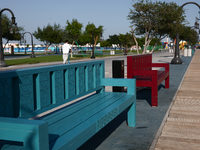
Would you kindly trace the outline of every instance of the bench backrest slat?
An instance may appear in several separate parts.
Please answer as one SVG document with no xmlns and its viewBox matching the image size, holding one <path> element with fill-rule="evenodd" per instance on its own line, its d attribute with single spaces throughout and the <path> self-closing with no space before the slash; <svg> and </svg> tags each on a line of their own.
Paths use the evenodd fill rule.
<svg viewBox="0 0 200 150">
<path fill-rule="evenodd" d="M 150 70 L 151 68 L 152 59 L 152 55 L 150 54 L 146 54 L 142 55 L 128 56 L 127 57 L 127 65 L 133 69 L 131 70 Z"/>
<path fill-rule="evenodd" d="M 50 106 L 53 104 L 58 104 L 64 100 L 67 102 L 84 95 L 102 88 L 100 84 L 101 80 L 104 76 L 104 61 L 98 60 L 100 61 L 94 61 L 88 62 L 78 63 L 67 65 L 61 65 L 33 68 L 16 70 L 12 71 L 8 71 L 0 72 L 0 117 L 20 117 L 33 112 L 36 110 L 40 110 Z"/>
<path fill-rule="evenodd" d="M 151 65 L 152 67 L 151 63 L 152 65 L 152 54 L 145 54 L 141 55 L 137 55 L 131 56 L 127 56 L 127 78 L 132 78 L 132 75 L 131 75 L 134 70 L 150 70 L 152 69 Z"/>
</svg>

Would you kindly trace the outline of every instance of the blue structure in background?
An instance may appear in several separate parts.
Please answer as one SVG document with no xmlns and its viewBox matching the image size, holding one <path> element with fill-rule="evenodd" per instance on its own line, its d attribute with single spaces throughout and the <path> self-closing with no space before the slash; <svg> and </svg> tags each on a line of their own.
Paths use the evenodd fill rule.
<svg viewBox="0 0 200 150">
<path fill-rule="evenodd" d="M 106 47 L 96 47 L 96 50 L 118 50 L 121 48 Z M 34 47 L 34 52 L 45 52 L 46 47 Z M 14 52 L 25 52 L 25 47 L 21 47 L 19 48 L 15 47 L 14 50 Z M 82 47 L 81 46 L 82 50 L 87 51 L 92 51 L 92 47 Z M 50 52 L 55 52 L 56 47 L 52 47 L 54 46 L 48 48 L 48 50 L 52 51 Z M 29 47 L 27 48 L 26 46 L 26 52 L 31 52 L 31 47 Z M 76 51 L 80 51 L 81 50 L 77 47 L 73 47 L 73 51 L 76 50 Z M 58 46 L 57 48 L 57 52 L 61 51 L 61 50 Z M 5 52 L 8 52 L 9 50 L 9 48 L 5 48 Z"/>
</svg>

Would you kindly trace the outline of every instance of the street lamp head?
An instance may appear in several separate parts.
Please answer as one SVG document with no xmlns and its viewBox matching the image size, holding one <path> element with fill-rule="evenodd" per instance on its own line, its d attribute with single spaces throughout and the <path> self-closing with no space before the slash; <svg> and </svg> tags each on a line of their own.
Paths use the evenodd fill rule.
<svg viewBox="0 0 200 150">
<path fill-rule="evenodd" d="M 14 26 L 12 24 L 10 30 L 10 34 L 14 34 L 13 33 L 17 34 L 18 32 L 18 28 L 16 22 Z"/>
<path fill-rule="evenodd" d="M 13 30 L 12 25 L 10 29 L 10 34 L 13 34 Z"/>
</svg>

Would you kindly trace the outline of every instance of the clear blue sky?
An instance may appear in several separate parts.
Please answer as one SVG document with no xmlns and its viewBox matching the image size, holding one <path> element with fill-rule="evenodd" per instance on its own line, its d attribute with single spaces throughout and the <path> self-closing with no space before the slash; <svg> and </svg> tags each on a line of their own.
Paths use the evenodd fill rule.
<svg viewBox="0 0 200 150">
<path fill-rule="evenodd" d="M 52 26 L 55 23 L 59 23 L 62 27 L 66 27 L 66 22 L 67 20 L 71 21 L 74 18 L 78 20 L 79 22 L 83 24 L 83 31 L 88 22 L 93 23 L 97 26 L 102 25 L 104 28 L 103 38 L 106 39 L 111 35 L 122 33 L 123 34 L 130 31 L 130 21 L 126 19 L 129 12 L 133 1 L 131 0 L 0 0 L 0 9 L 7 8 L 11 9 L 15 15 L 17 24 L 22 27 L 27 31 L 32 33 L 38 29 L 36 28 L 46 26 L 49 22 Z M 199 17 L 199 9 L 196 5 L 190 4 L 185 6 L 187 19 L 191 26 L 193 26 L 195 21 L 195 17 Z M 175 2 L 179 5 L 189 2 L 188 0 L 178 0 Z M 30 43 L 30 35 L 26 34 L 27 43 Z M 3 11 L 10 19 L 11 14 L 7 11 Z M 43 43 L 34 39 L 34 44 L 43 44 Z M 200 0 L 193 0 L 193 2 L 200 4 Z M 166 0 L 166 2 L 172 2 L 172 0 Z"/>
</svg>

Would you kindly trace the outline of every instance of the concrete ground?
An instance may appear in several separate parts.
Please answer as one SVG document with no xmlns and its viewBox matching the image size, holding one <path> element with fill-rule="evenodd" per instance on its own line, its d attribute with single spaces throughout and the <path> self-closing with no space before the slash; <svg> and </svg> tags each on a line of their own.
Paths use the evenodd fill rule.
<svg viewBox="0 0 200 150">
<path fill-rule="evenodd" d="M 132 128 L 127 126 L 126 122 L 127 112 L 126 110 L 105 127 L 101 131 L 95 135 L 83 145 L 78 150 L 95 150 L 93 149 L 102 150 L 145 150 L 149 149 L 154 138 L 170 105 L 175 95 L 185 73 L 191 61 L 192 57 L 181 57 L 183 64 L 179 65 L 174 65 L 170 64 L 170 89 L 164 89 L 164 82 L 159 86 L 158 90 L 158 107 L 150 107 L 151 93 L 151 89 L 147 88 L 138 89 L 137 94 L 137 107 L 136 105 L 137 111 L 136 113 L 137 117 L 137 123 L 136 127 Z M 126 78 L 126 67 L 127 63 L 126 60 L 126 56 L 119 56 L 115 57 L 98 58 L 94 60 L 105 60 L 105 76 L 111 79 L 112 75 L 112 60 L 124 60 L 125 69 L 124 70 Z M 170 63 L 174 55 L 167 52 L 159 52 L 157 53 L 153 53 L 153 62 L 166 63 Z M 41 66 L 62 64 L 62 61 L 56 62 L 35 64 L 27 65 L 9 66 L 5 68 L 0 68 L 0 71 L 5 71 L 18 69 L 23 68 L 36 67 Z M 86 59 L 82 60 L 71 61 L 71 63 L 75 63 L 83 61 L 94 61 L 90 59 Z M 106 88 L 106 90 L 110 91 L 111 87 Z"/>
</svg>

